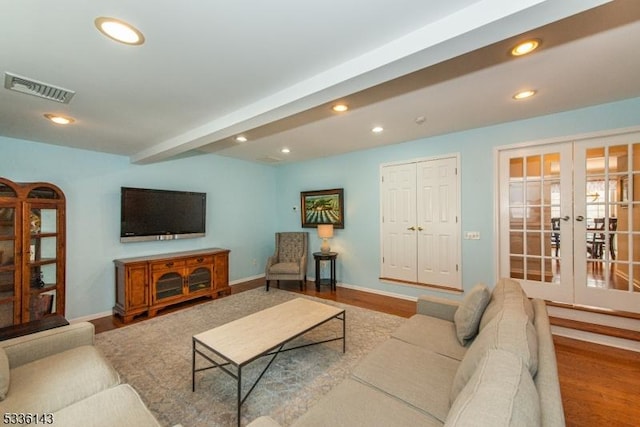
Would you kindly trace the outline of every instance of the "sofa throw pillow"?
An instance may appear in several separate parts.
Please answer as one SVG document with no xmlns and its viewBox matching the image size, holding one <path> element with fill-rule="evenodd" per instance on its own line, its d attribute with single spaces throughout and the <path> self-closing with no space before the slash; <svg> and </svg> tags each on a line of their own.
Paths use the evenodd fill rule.
<svg viewBox="0 0 640 427">
<path fill-rule="evenodd" d="M 483 426 L 502 427 L 541 426 L 541 418 L 539 397 L 532 378 L 525 365 L 520 358 L 505 350 L 490 350 L 484 357 L 471 378 L 453 403 L 445 422 L 445 427 L 468 427 Z"/>
<path fill-rule="evenodd" d="M 10 379 L 10 370 L 9 361 L 4 348 L 0 347 L 0 401 L 5 399 L 9 389 Z"/>
<path fill-rule="evenodd" d="M 483 284 L 478 284 L 464 297 L 460 305 L 454 315 L 454 322 L 456 329 L 457 338 L 461 345 L 465 346 L 475 337 L 478 331 L 480 320 L 490 299 L 491 295 L 487 287 Z"/>
</svg>

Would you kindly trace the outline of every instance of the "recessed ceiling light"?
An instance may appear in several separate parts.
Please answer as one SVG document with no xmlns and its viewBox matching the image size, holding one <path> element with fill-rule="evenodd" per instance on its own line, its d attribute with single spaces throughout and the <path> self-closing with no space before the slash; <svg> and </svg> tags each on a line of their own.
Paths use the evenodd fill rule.
<svg viewBox="0 0 640 427">
<path fill-rule="evenodd" d="M 144 43 L 145 39 L 142 33 L 138 29 L 123 21 L 115 18 L 104 17 L 100 17 L 95 19 L 94 23 L 98 30 L 108 37 L 119 42 L 130 45 L 140 45 Z"/>
<path fill-rule="evenodd" d="M 236 136 L 235 140 L 238 142 L 242 143 L 247 142 L 247 138 L 245 136 L 241 135 L 237 136 Z"/>
<path fill-rule="evenodd" d="M 520 43 L 511 49 L 511 56 L 520 56 L 525 55 L 531 52 L 536 49 L 540 46 L 541 41 L 537 39 L 532 39 Z"/>
<path fill-rule="evenodd" d="M 286 154 L 290 153 L 290 149 L 285 147 L 286 148 L 282 148 L 281 151 L 282 153 Z"/>
<path fill-rule="evenodd" d="M 520 100 L 529 98 L 535 95 L 538 91 L 530 89 L 528 90 L 524 90 L 519 92 L 514 95 L 513 94 L 513 99 Z"/>
<path fill-rule="evenodd" d="M 76 121 L 72 118 L 55 114 L 46 113 L 48 114 L 44 114 L 44 117 L 53 122 L 57 124 L 64 125 L 70 124 Z"/>
<path fill-rule="evenodd" d="M 373 128 L 370 130 L 374 133 L 380 133 L 384 131 L 383 127 L 377 126 Z"/>
<path fill-rule="evenodd" d="M 338 112 L 345 112 L 348 110 L 348 106 L 344 104 L 337 104 L 332 107 L 332 109 L 333 111 Z"/>
</svg>

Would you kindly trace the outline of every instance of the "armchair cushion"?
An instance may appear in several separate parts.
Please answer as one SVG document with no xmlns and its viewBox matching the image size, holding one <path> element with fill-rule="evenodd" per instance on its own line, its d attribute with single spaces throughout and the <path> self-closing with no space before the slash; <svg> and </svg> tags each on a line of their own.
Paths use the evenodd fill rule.
<svg viewBox="0 0 640 427">
<path fill-rule="evenodd" d="M 476 336 L 481 318 L 490 299 L 491 295 L 487 287 L 483 284 L 478 284 L 464 297 L 461 304 L 456 311 L 454 317 L 454 321 L 456 328 L 456 335 L 461 345 L 465 345 Z"/>
<path fill-rule="evenodd" d="M 4 349 L 0 347 L 0 400 L 4 400 L 8 391 L 10 382 L 10 371 L 9 362 L 8 358 Z"/>
<path fill-rule="evenodd" d="M 273 274 L 300 274 L 300 264 L 293 262 L 281 262 L 275 264 L 270 267 L 269 272 Z"/>
</svg>

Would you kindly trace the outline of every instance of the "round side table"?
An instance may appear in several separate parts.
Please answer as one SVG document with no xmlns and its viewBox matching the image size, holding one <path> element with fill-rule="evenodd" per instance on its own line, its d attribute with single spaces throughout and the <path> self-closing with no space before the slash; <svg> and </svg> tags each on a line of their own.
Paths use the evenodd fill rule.
<svg viewBox="0 0 640 427">
<path fill-rule="evenodd" d="M 335 252 L 330 252 L 326 253 L 320 252 L 314 252 L 313 255 L 315 262 L 315 279 L 316 291 L 320 291 L 320 285 L 326 284 L 330 285 L 330 290 L 336 290 L 336 259 L 339 253 Z M 321 271 L 320 266 L 320 261 L 330 261 L 330 278 L 326 279 L 322 279 L 320 276 Z"/>
</svg>

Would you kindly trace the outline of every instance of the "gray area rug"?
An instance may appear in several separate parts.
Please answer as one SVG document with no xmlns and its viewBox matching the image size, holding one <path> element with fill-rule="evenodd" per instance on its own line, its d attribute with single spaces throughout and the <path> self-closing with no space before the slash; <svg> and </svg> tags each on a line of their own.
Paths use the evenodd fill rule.
<svg viewBox="0 0 640 427">
<path fill-rule="evenodd" d="M 180 423 L 185 427 L 236 425 L 236 380 L 218 369 L 207 370 L 196 374 L 196 391 L 191 391 L 192 336 L 196 334 L 277 304 L 299 297 L 307 298 L 346 309 L 347 329 L 347 352 L 342 354 L 342 340 L 290 351 L 279 355 L 243 405 L 241 425 L 245 425 L 259 416 L 268 415 L 284 426 L 289 425 L 308 410 L 315 402 L 345 378 L 365 354 L 387 338 L 405 319 L 400 317 L 275 289 L 268 291 L 260 288 L 229 296 L 135 324 L 96 335 L 96 344 L 120 374 L 122 381 L 131 384 L 161 423 L 168 426 Z M 291 343 L 292 346 L 318 340 L 341 336 L 343 322 L 332 320 Z M 266 365 L 269 358 L 262 358 L 243 370 L 244 393 Z M 197 367 L 207 365 L 197 356 Z"/>
</svg>

